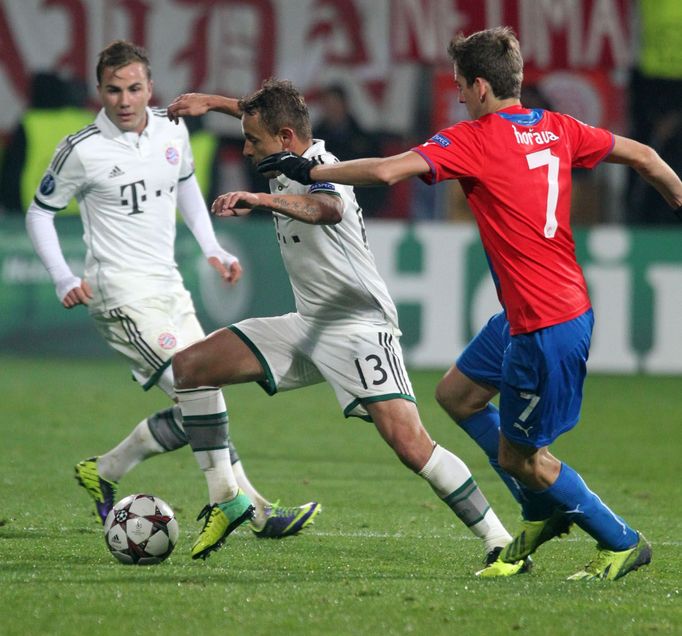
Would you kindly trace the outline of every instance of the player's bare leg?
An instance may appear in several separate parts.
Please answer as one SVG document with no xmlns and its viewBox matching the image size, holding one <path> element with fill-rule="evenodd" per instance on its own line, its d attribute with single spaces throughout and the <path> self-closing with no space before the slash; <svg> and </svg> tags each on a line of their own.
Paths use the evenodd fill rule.
<svg viewBox="0 0 682 636">
<path fill-rule="evenodd" d="M 174 358 L 173 369 L 176 380 L 176 388 L 184 416 L 191 394 L 201 399 L 195 402 L 196 415 L 203 421 L 214 412 L 209 392 L 221 393 L 219 386 L 259 380 L 264 378 L 264 370 L 255 355 L 243 341 L 228 329 L 220 329 L 203 340 L 179 352 Z M 259 516 L 253 526 L 254 533 L 262 537 L 281 538 L 295 534 L 312 522 L 321 509 L 317 502 L 312 502 L 296 507 L 283 507 L 260 498 L 255 505 L 260 504 Z M 193 549 L 193 558 L 203 557 L 221 544 L 225 537 L 237 525 L 230 521 L 230 515 L 226 514 L 227 519 L 220 518 L 220 530 L 224 532 L 220 537 L 207 526 L 212 517 L 208 516 L 205 527 Z M 238 478 L 248 489 L 245 495 L 240 488 L 237 496 L 254 497 L 256 492 L 241 469 L 241 462 L 234 462 L 228 472 L 236 482 Z M 227 410 L 223 399 L 220 415 L 227 430 Z M 193 447 L 200 465 L 204 470 L 202 450 Z M 191 421 L 185 420 L 186 431 L 192 445 Z M 205 470 L 210 492 L 211 472 Z M 246 518 L 243 514 L 237 521 L 241 523 Z M 255 506 L 251 506 L 252 515 L 256 510 Z M 217 515 L 214 509 L 209 514 Z M 213 534 L 219 539 L 213 541 Z"/>
<path fill-rule="evenodd" d="M 202 510 L 198 518 L 204 518 L 204 526 L 192 548 L 192 558 L 204 558 L 221 546 L 227 536 L 237 527 L 254 516 L 254 508 L 249 499 L 239 488 L 232 467 L 228 442 L 228 422 L 227 409 L 220 386 L 234 381 L 233 376 L 238 377 L 239 365 L 248 366 L 250 352 L 243 351 L 236 345 L 234 355 L 229 346 L 230 334 L 225 330 L 221 330 L 175 354 L 173 361 L 173 371 L 178 402 L 182 411 L 184 428 L 190 445 L 207 482 L 209 502 Z M 248 380 L 248 371 L 243 381 Z"/>
<path fill-rule="evenodd" d="M 521 503 L 523 499 L 520 485 L 516 479 L 503 470 L 498 463 L 500 427 L 499 410 L 490 402 L 499 392 L 494 386 L 475 381 L 460 371 L 455 363 L 446 373 L 437 385 L 435 396 L 438 403 L 445 411 L 473 440 L 485 453 L 491 466 L 503 481 L 516 501 Z"/>
<path fill-rule="evenodd" d="M 235 334 L 226 327 L 213 332 L 200 341 L 176 353 L 173 359 L 173 371 L 176 389 L 184 390 L 201 386 L 221 386 L 256 381 L 264 378 L 264 371 L 259 361 L 249 347 Z"/>
<path fill-rule="evenodd" d="M 486 554 L 495 553 L 495 560 L 501 548 L 512 539 L 499 520 L 473 478 L 468 468 L 458 457 L 433 441 L 421 422 L 417 408 L 413 402 L 401 398 L 367 404 L 366 407 L 383 439 L 390 445 L 403 463 L 426 480 L 438 496 L 446 503 L 473 534 L 484 540 Z M 511 575 L 525 568 L 523 562 L 513 565 Z"/>
</svg>

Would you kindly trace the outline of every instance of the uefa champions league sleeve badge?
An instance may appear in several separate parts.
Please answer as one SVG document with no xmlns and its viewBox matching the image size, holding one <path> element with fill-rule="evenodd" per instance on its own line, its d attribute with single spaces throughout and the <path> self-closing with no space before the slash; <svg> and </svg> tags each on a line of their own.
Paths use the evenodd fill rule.
<svg viewBox="0 0 682 636">
<path fill-rule="evenodd" d="M 40 182 L 39 191 L 42 195 L 47 196 L 51 195 L 55 191 L 56 187 L 56 181 L 53 175 L 48 172 L 44 176 Z"/>
</svg>

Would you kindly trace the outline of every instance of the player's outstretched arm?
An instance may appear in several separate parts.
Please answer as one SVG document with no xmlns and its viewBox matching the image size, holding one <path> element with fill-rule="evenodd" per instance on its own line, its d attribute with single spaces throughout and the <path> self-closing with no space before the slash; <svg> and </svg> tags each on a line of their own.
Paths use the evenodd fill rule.
<svg viewBox="0 0 682 636">
<path fill-rule="evenodd" d="M 654 187 L 680 217 L 682 204 L 682 182 L 674 171 L 658 154 L 653 148 L 629 138 L 615 135 L 614 146 L 610 154 L 606 159 L 607 162 L 625 164 L 636 170 L 642 178 Z"/>
<path fill-rule="evenodd" d="M 429 172 L 430 168 L 425 159 L 415 152 L 408 151 L 401 154 L 383 158 L 366 158 L 327 164 L 318 163 L 313 160 L 304 158 L 289 152 L 278 153 L 265 158 L 258 164 L 257 169 L 263 174 L 281 172 L 288 177 L 301 183 L 309 183 L 323 181 L 349 185 L 367 186 L 374 185 L 392 185 L 407 178 Z"/>
<path fill-rule="evenodd" d="M 255 209 L 259 209 L 276 212 L 308 224 L 329 225 L 335 224 L 341 221 L 343 216 L 343 204 L 341 198 L 335 195 L 320 193 L 305 195 L 283 195 L 237 191 L 220 195 L 213 203 L 211 210 L 214 215 L 223 217 L 236 216 L 245 216 Z"/>
<path fill-rule="evenodd" d="M 200 116 L 210 111 L 223 113 L 240 119 L 242 114 L 239 108 L 237 99 L 216 95 L 200 93 L 185 93 L 175 98 L 167 108 L 167 115 L 170 120 L 176 123 L 179 122 L 180 117 L 193 116 Z"/>
</svg>

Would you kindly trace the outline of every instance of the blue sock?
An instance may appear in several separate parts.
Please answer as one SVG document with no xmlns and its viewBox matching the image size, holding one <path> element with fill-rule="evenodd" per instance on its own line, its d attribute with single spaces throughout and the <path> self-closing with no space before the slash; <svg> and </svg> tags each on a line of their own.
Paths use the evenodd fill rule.
<svg viewBox="0 0 682 636">
<path fill-rule="evenodd" d="M 476 443 L 487 454 L 491 467 L 495 470 L 507 487 L 517 502 L 523 505 L 525 498 L 520 485 L 513 477 L 500 468 L 498 460 L 500 425 L 499 411 L 495 406 L 489 403 L 484 409 L 467 418 L 458 424 Z"/>
<path fill-rule="evenodd" d="M 546 495 L 546 491 L 537 492 L 533 491 L 522 485 L 521 490 L 524 498 L 521 503 L 522 509 L 522 518 L 529 521 L 542 521 L 548 519 L 557 507 L 556 502 L 550 497 Z"/>
<path fill-rule="evenodd" d="M 614 513 L 603 503 L 599 497 L 588 488 L 579 474 L 563 462 L 558 478 L 552 486 L 538 494 L 552 500 L 555 505 L 570 515 L 577 525 L 597 540 L 600 547 L 615 551 L 622 551 L 632 547 L 638 542 L 638 535 L 623 519 Z"/>
</svg>

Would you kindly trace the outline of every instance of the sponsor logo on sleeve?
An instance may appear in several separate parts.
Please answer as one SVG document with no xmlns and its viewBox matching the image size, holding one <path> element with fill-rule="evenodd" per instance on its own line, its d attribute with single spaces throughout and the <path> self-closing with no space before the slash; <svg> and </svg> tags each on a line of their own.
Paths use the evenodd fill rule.
<svg viewBox="0 0 682 636">
<path fill-rule="evenodd" d="M 434 143 L 444 148 L 449 146 L 451 142 L 448 138 L 443 135 L 438 133 L 425 143 L 424 145 L 431 143 Z"/>
<path fill-rule="evenodd" d="M 309 189 L 309 193 L 312 193 L 321 191 L 332 192 L 336 192 L 337 190 L 336 186 L 332 183 L 328 182 L 319 182 L 311 185 Z"/>
</svg>

